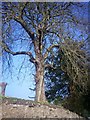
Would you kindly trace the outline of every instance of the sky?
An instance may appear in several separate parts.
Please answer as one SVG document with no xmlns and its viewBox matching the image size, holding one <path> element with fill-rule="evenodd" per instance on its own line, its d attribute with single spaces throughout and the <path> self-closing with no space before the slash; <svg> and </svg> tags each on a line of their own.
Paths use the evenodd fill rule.
<svg viewBox="0 0 90 120">
<path fill-rule="evenodd" d="M 3 62 L 2 63 L 3 59 L 0 55 L 0 62 L 1 60 L 0 68 L 3 70 L 1 71 L 5 70 L 4 71 L 3 76 L 2 74 L 1 76 L 2 72 L 0 73 L 0 77 L 3 77 L 0 79 L 0 83 L 2 81 L 9 83 L 8 84 L 6 88 L 6 94 L 4 94 L 8 97 L 15 97 L 25 99 L 30 99 L 34 100 L 33 99 L 28 97 L 33 97 L 35 96 L 35 92 L 30 90 L 29 88 L 33 88 L 35 87 L 34 85 L 34 81 L 35 69 L 33 65 L 33 64 L 30 63 L 29 60 L 28 56 L 20 55 L 22 56 L 12 56 L 12 63 L 13 63 L 11 67 L 9 68 L 11 69 L 5 68 L 4 70 L 4 66 L 4 65 L 7 66 L 7 63 L 4 58 L 4 63 Z M 14 39 L 14 43 L 12 45 L 12 49 L 15 51 L 22 50 L 26 50 L 30 49 L 33 53 L 33 49 L 32 48 L 28 48 L 28 44 L 30 43 L 30 39 L 29 37 L 23 28 L 17 23 L 13 21 L 11 21 L 12 31 L 10 31 L 10 34 L 8 38 L 7 36 L 7 39 L 12 40 Z M 79 34 L 79 32 L 76 32 L 76 34 Z M 9 71 L 7 70 L 11 70 L 11 74 Z M 7 28 L 8 24 L 7 26 L 3 29 Z M 21 45 L 25 47 L 23 47 L 19 46 Z M 15 44 L 15 48 L 14 46 Z M 26 41 L 28 42 L 25 42 Z"/>
<path fill-rule="evenodd" d="M 35 92 L 32 91 L 28 88 L 34 88 L 34 82 L 33 84 L 34 80 L 33 75 L 32 76 L 33 70 L 33 69 L 32 67 L 30 72 L 27 72 L 27 70 L 23 68 L 23 70 L 22 68 L 20 75 L 18 72 L 18 67 L 20 64 L 20 58 L 18 61 L 18 55 L 17 57 L 12 59 L 14 59 L 14 63 L 15 67 L 14 65 L 12 72 L 13 70 L 12 76 L 11 74 L 12 78 L 11 78 L 9 73 L 8 72 L 3 74 L 7 76 L 5 77 L 4 75 L 2 78 L 4 82 L 8 83 L 7 87 L 6 88 L 6 96 L 8 97 L 12 96 L 10 97 L 16 97 L 24 99 L 30 99 L 29 96 L 31 97 L 35 96 Z M 30 73 L 30 75 L 27 74 Z"/>
<path fill-rule="evenodd" d="M 29 99 L 30 101 L 31 98 L 28 97 L 33 97 L 35 93 L 33 93 L 33 92 L 29 90 L 29 87 L 33 85 L 29 85 L 32 83 L 24 81 L 22 82 L 24 83 L 20 83 L 16 81 L 16 82 L 9 83 L 7 86 L 6 91 L 6 96 L 8 97 L 12 96 L 10 97 L 15 97 L 25 99 Z M 17 79 L 16 78 L 16 80 L 17 80 Z M 34 99 L 32 99 L 32 100 L 33 100 Z"/>
<path fill-rule="evenodd" d="M 15 97 L 25 99 L 29 99 L 33 100 L 33 98 L 28 98 L 31 97 L 35 97 L 35 92 L 30 90 L 29 88 L 33 88 L 35 87 L 34 84 L 34 75 L 31 74 L 35 74 L 35 70 L 33 64 L 29 62 L 29 57 L 24 55 L 12 56 L 11 59 L 12 57 L 11 63 L 8 63 L 11 64 L 9 68 L 7 67 L 8 65 L 7 61 L 6 63 L 7 58 L 9 59 L 8 56 L 9 55 L 5 55 L 8 57 L 6 58 L 4 57 L 0 57 L 2 60 L 2 64 L 1 68 L 3 72 L 4 71 L 2 75 L 2 79 L 0 79 L 0 82 L 3 81 L 9 84 L 7 85 L 5 95 L 8 97 Z M 29 46 L 28 43 L 29 45 L 28 41 L 30 41 L 30 37 L 29 39 L 28 35 L 21 26 L 22 25 L 15 23 L 17 22 L 11 21 L 12 31 L 10 33 L 9 37 L 6 38 L 10 41 L 12 41 L 14 38 L 14 44 L 13 42 L 12 47 L 13 51 L 20 51 L 18 50 L 22 51 L 23 49 L 23 51 L 28 49 L 27 46 Z M 21 40 L 23 41 L 25 42 L 21 42 Z M 24 41 L 26 40 L 27 42 Z M 23 46 L 25 47 L 20 47 Z M 7 29 L 7 26 L 6 27 Z"/>
<path fill-rule="evenodd" d="M 6 94 L 4 94 L 8 97 L 15 97 L 25 99 L 31 99 L 28 97 L 33 97 L 35 96 L 35 92 L 32 91 L 28 88 L 34 88 L 34 79 L 32 74 L 34 70 L 32 64 L 31 67 L 32 65 L 30 72 L 26 72 L 28 71 L 26 69 L 22 68 L 21 73 L 18 72 L 18 68 L 21 64 L 20 63 L 22 60 L 21 61 L 19 56 L 15 57 L 17 58 L 13 58 L 14 60 L 14 62 L 13 62 L 15 66 L 13 66 L 13 71 L 12 68 L 11 69 L 13 72 L 12 75 L 7 72 L 5 73 L 4 71 L 4 75 L 2 77 L 3 81 L 9 84 L 7 85 L 6 90 Z M 30 73 L 30 76 L 29 74 Z"/>
</svg>

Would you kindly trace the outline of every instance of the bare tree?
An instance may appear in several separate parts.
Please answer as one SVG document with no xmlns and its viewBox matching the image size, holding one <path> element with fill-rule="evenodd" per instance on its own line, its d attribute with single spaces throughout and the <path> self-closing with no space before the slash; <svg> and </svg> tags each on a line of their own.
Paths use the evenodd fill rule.
<svg viewBox="0 0 90 120">
<path fill-rule="evenodd" d="M 34 47 L 34 52 L 30 51 L 31 50 L 25 51 L 19 51 L 15 52 L 10 47 L 4 39 L 4 36 L 1 45 L 4 51 L 5 51 L 13 55 L 13 56 L 18 55 L 24 55 L 29 56 L 30 60 L 30 62 L 34 64 L 35 66 L 36 73 L 35 77 L 36 89 L 36 95 L 35 97 L 37 102 L 42 101 L 46 102 L 44 83 L 44 71 L 46 67 L 51 66 L 52 68 L 52 65 L 51 64 L 47 65 L 46 62 L 45 62 L 50 52 L 53 48 L 60 48 L 62 42 L 63 45 L 64 43 L 63 44 L 64 37 L 68 34 L 67 32 L 71 29 L 65 30 L 65 26 L 68 27 L 68 24 L 65 23 L 69 23 L 69 25 L 74 23 L 74 28 L 77 23 L 81 24 L 80 19 L 79 21 L 75 15 L 73 17 L 72 10 L 74 5 L 75 4 L 70 2 L 68 3 L 37 3 L 32 3 L 26 2 L 22 3 L 8 2 L 7 3 L 3 3 L 2 8 L 2 16 L 3 24 L 4 26 L 7 22 L 9 23 L 13 20 L 20 24 L 28 34 L 30 38 L 30 42 L 31 42 L 33 49 Z M 64 33 L 62 32 L 66 32 L 66 34 Z M 78 3 L 77 6 L 79 5 Z M 83 22 L 82 24 L 84 24 Z M 7 31 L 6 32 L 7 34 Z"/>
</svg>

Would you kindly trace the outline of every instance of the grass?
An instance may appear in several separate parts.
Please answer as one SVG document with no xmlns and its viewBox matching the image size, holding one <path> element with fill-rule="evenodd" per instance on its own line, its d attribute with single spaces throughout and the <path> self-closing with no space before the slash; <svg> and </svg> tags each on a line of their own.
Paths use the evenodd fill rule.
<svg viewBox="0 0 90 120">
<path fill-rule="evenodd" d="M 4 98 L 6 97 L 0 94 L 0 99 Z"/>
</svg>

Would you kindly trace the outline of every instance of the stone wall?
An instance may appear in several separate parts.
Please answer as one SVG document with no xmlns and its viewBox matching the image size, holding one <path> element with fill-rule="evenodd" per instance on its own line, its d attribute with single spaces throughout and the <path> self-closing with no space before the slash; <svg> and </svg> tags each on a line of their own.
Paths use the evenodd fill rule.
<svg viewBox="0 0 90 120">
<path fill-rule="evenodd" d="M 0 104 L 0 105 L 2 108 L 0 112 L 1 113 L 2 111 L 2 118 L 38 118 L 36 119 L 41 118 L 80 118 L 80 115 L 79 117 L 76 113 L 70 112 L 70 111 L 66 109 L 61 106 L 57 106 L 49 104 L 46 104 L 36 103 L 32 101 L 24 100 L 17 99 L 15 98 L 16 99 L 12 98 L 4 98 Z"/>
</svg>

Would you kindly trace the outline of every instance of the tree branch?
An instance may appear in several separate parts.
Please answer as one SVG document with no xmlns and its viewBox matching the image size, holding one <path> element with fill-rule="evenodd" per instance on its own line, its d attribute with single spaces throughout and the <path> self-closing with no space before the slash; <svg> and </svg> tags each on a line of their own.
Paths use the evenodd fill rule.
<svg viewBox="0 0 90 120">
<path fill-rule="evenodd" d="M 45 66 L 43 67 L 47 68 L 51 68 L 55 70 L 56 68 L 52 65 L 54 64 L 45 64 Z"/>
<path fill-rule="evenodd" d="M 13 55 L 28 55 L 30 58 L 30 62 L 35 63 L 36 61 L 36 60 L 33 56 L 31 52 L 24 51 L 14 52 L 11 50 L 10 49 L 7 44 L 3 41 L 1 42 L 0 43 L 0 44 L 3 50 Z"/>
<path fill-rule="evenodd" d="M 50 34 L 50 33 L 54 34 L 59 38 L 60 38 L 60 34 L 56 33 L 58 32 L 47 30 L 47 33 Z"/>
<path fill-rule="evenodd" d="M 59 44 L 54 44 L 50 46 L 46 51 L 44 55 L 44 60 L 48 57 L 48 53 L 52 50 L 51 49 L 58 47 L 59 49 Z"/>
<path fill-rule="evenodd" d="M 14 18 L 15 21 L 21 24 L 21 25 L 26 31 L 31 38 L 33 41 L 34 39 L 34 34 L 35 33 L 31 32 L 30 27 L 29 29 L 26 23 L 23 19 L 19 17 L 20 18 Z"/>
<path fill-rule="evenodd" d="M 28 88 L 32 91 L 35 91 L 36 90 L 36 86 L 35 88 Z"/>
<path fill-rule="evenodd" d="M 72 2 L 70 2 L 66 3 L 68 2 L 64 3 L 64 6 L 63 4 L 61 9 L 64 10 L 68 10 L 66 9 L 72 5 Z"/>
</svg>

